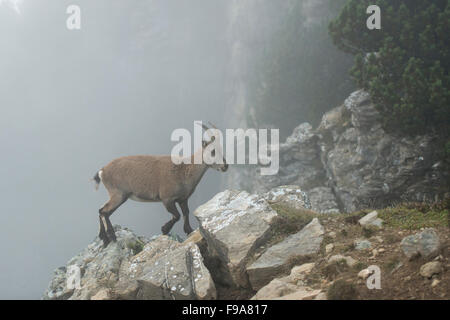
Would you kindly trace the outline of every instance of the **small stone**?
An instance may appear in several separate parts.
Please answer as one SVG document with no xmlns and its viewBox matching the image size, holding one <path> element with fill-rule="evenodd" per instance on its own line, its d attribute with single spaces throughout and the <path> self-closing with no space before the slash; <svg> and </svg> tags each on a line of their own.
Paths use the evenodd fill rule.
<svg viewBox="0 0 450 320">
<path fill-rule="evenodd" d="M 420 275 L 421 275 L 426 278 L 431 278 L 433 275 L 438 274 L 442 272 L 442 264 L 438 261 L 431 261 L 433 262 L 429 262 L 421 266 L 420 271 Z"/>
<path fill-rule="evenodd" d="M 342 260 L 345 261 L 348 266 L 351 267 L 355 266 L 357 263 L 357 261 L 351 257 L 350 256 L 334 255 L 328 259 L 328 262 L 331 263 L 342 261 Z"/>
<path fill-rule="evenodd" d="M 300 281 L 298 280 L 303 280 L 305 275 L 309 274 L 314 267 L 316 263 L 307 263 L 296 267 L 292 268 L 290 275 L 288 277 L 289 281 L 293 283 Z"/>
<path fill-rule="evenodd" d="M 329 236 L 333 238 L 336 238 L 336 233 L 333 231 L 332 231 L 328 233 Z"/>
<path fill-rule="evenodd" d="M 380 236 L 376 236 L 375 238 L 379 243 L 383 243 L 384 241 L 382 237 Z"/>
<path fill-rule="evenodd" d="M 379 228 L 383 227 L 382 226 L 383 220 L 379 218 L 378 217 L 378 212 L 376 211 L 372 211 L 372 212 L 368 214 L 362 218 L 358 221 L 361 226 L 375 226 Z"/>
<path fill-rule="evenodd" d="M 334 248 L 334 244 L 330 243 L 331 244 L 327 244 L 325 247 L 325 251 L 327 255 L 328 254 L 332 252 Z"/>
<path fill-rule="evenodd" d="M 416 234 L 405 237 L 401 242 L 401 248 L 404 254 L 410 259 L 414 258 L 414 257 L 419 255 L 425 258 L 430 258 L 434 257 L 438 253 L 440 245 L 439 237 L 434 229 L 428 228 L 421 232 Z"/>
<path fill-rule="evenodd" d="M 369 277 L 371 273 L 369 269 L 365 269 L 361 270 L 358 274 L 358 278 L 360 278 L 364 280 L 365 280 Z"/>
<path fill-rule="evenodd" d="M 110 300 L 110 295 L 109 290 L 105 289 L 102 289 L 93 296 L 92 295 L 91 300 Z"/>
<path fill-rule="evenodd" d="M 437 286 L 440 282 L 440 280 L 436 279 L 435 278 L 432 282 L 431 287 L 433 287 L 433 288 Z"/>
<path fill-rule="evenodd" d="M 354 241 L 355 249 L 360 251 L 362 250 L 366 250 L 371 248 L 371 242 L 367 240 L 362 239 L 358 239 Z"/>
</svg>

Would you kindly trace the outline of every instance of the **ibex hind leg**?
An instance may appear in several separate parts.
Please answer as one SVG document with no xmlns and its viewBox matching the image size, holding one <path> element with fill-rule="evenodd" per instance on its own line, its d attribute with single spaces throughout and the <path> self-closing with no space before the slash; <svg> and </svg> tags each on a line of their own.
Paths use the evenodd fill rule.
<svg viewBox="0 0 450 320">
<path fill-rule="evenodd" d="M 186 200 L 179 203 L 183 214 L 184 224 L 184 231 L 188 236 L 193 231 L 192 227 L 190 225 L 189 218 L 189 214 L 188 201 Z"/>
<path fill-rule="evenodd" d="M 164 204 L 167 210 L 168 211 L 172 214 L 173 218 L 164 225 L 163 225 L 161 229 L 163 235 L 167 235 L 170 231 L 175 223 L 180 219 L 180 215 L 177 208 L 176 207 L 175 202 L 168 202 Z"/>
<path fill-rule="evenodd" d="M 109 241 L 101 216 L 99 216 L 99 227 L 100 225 L 99 235 L 98 235 L 100 239 L 103 243 L 105 247 L 109 244 L 110 241 Z"/>
<path fill-rule="evenodd" d="M 109 243 L 111 241 L 116 241 L 116 237 L 115 234 L 114 229 L 109 219 L 109 217 L 113 214 L 115 210 L 127 200 L 126 196 L 119 194 L 110 194 L 110 199 L 99 211 L 100 218 L 100 222 L 103 226 L 104 234 L 106 234 L 106 238 L 103 234 L 103 241 L 105 248 Z M 103 230 L 100 230 L 100 234 L 101 232 Z"/>
</svg>

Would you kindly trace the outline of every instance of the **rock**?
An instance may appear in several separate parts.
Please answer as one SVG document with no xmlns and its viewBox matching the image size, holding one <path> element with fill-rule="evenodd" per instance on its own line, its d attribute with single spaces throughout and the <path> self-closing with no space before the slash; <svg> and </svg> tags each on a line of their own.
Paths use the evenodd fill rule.
<svg viewBox="0 0 450 320">
<path fill-rule="evenodd" d="M 368 240 L 362 239 L 358 239 L 354 241 L 355 249 L 360 251 L 362 250 L 366 250 L 371 248 L 371 242 Z"/>
<path fill-rule="evenodd" d="M 277 298 L 274 299 L 276 300 L 313 300 L 321 291 L 320 289 L 316 290 L 312 290 L 309 288 L 305 287 L 298 290 L 290 294 L 285 295 Z"/>
<path fill-rule="evenodd" d="M 325 292 L 321 292 L 313 299 L 316 300 L 327 300 L 327 294 Z"/>
<path fill-rule="evenodd" d="M 141 288 L 138 294 L 138 298 L 149 300 L 160 299 L 172 299 L 176 300 L 187 299 L 191 299 L 208 300 L 216 298 L 216 291 L 214 283 L 209 272 L 204 265 L 198 247 L 192 243 L 177 247 L 159 256 L 155 259 L 147 261 L 143 273 L 137 280 Z"/>
<path fill-rule="evenodd" d="M 431 287 L 433 287 L 433 288 L 437 286 L 440 282 L 440 280 L 436 279 L 435 278 L 432 282 Z"/>
<path fill-rule="evenodd" d="M 334 231 L 330 231 L 328 234 L 328 236 L 330 236 L 332 238 L 336 238 L 336 233 Z"/>
<path fill-rule="evenodd" d="M 330 243 L 331 244 L 327 244 L 325 247 L 325 251 L 327 255 L 328 254 L 332 252 L 334 248 L 334 244 Z"/>
<path fill-rule="evenodd" d="M 259 246 L 266 241 L 269 235 L 271 220 L 278 215 L 268 204 L 264 197 L 242 191 L 235 191 L 227 190 L 218 194 L 211 200 L 196 209 L 194 214 L 199 221 L 200 231 L 207 244 L 209 256 L 215 257 L 220 261 L 222 268 L 217 271 L 217 276 L 224 282 L 230 285 L 241 287 L 249 287 L 248 279 L 245 273 L 245 266 L 248 260 Z"/>
<path fill-rule="evenodd" d="M 273 299 L 290 300 L 301 300 L 312 299 L 318 295 L 322 290 L 314 290 L 306 286 L 301 283 L 305 276 L 305 275 L 309 274 L 315 265 L 314 263 L 308 263 L 292 268 L 290 275 L 280 278 L 275 278 L 259 290 L 251 300 L 269 300 Z"/>
<path fill-rule="evenodd" d="M 403 252 L 410 259 L 416 256 L 420 255 L 425 258 L 432 258 L 438 254 L 440 246 L 439 238 L 435 230 L 431 228 L 428 228 L 421 232 L 406 237 L 402 240 L 400 245 Z"/>
<path fill-rule="evenodd" d="M 290 294 L 296 291 L 299 288 L 293 284 L 287 283 L 278 279 L 274 279 L 258 291 L 255 296 L 252 297 L 252 300 L 266 300 L 278 298 L 282 296 Z"/>
<path fill-rule="evenodd" d="M 384 130 L 379 112 L 366 91 L 360 90 L 354 92 L 345 100 L 344 104 L 335 108 L 324 114 L 319 125 L 315 130 L 307 123 L 300 124 L 280 146 L 280 170 L 276 176 L 260 176 L 258 166 L 246 166 L 235 179 L 234 184 L 240 188 L 252 191 L 267 191 L 274 187 L 282 185 L 297 185 L 309 196 L 312 210 L 325 213 L 334 212 L 352 212 L 369 207 L 386 207 L 397 201 L 419 201 L 441 199 L 449 189 L 450 173 L 443 167 L 440 157 L 435 151 L 438 147 L 439 140 L 431 133 L 422 135 L 399 137 Z"/>
<path fill-rule="evenodd" d="M 203 238 L 198 228 L 197 230 L 193 231 L 183 243 L 185 244 L 189 243 L 193 243 L 197 245 L 198 245 L 202 242 Z"/>
<path fill-rule="evenodd" d="M 361 270 L 358 274 L 358 278 L 360 278 L 364 280 L 365 280 L 371 275 L 371 271 L 368 269 L 365 269 Z"/>
<path fill-rule="evenodd" d="M 284 269 L 289 262 L 291 258 L 312 255 L 318 252 L 323 239 L 324 229 L 316 217 L 310 223 L 297 233 L 289 236 L 281 242 L 274 245 L 269 248 L 253 263 L 247 267 L 247 271 L 252 288 L 257 290 L 266 284 L 276 275 Z"/>
<path fill-rule="evenodd" d="M 101 300 L 118 299 L 170 299 L 174 298 L 207 299 L 216 299 L 216 293 L 215 286 L 209 272 L 203 264 L 203 260 L 196 244 L 191 242 L 183 244 L 166 236 L 157 236 L 150 240 L 137 236 L 128 229 L 114 226 L 116 232 L 117 242 L 110 243 L 107 247 L 103 248 L 102 242 L 97 238 L 84 250 L 68 262 L 66 266 L 57 269 L 48 289 L 44 295 L 43 299 Z M 74 276 L 68 270 L 76 270 L 80 280 L 74 289 L 69 289 L 69 280 Z M 183 285 L 183 291 L 179 285 Z"/>
<path fill-rule="evenodd" d="M 289 208 L 298 210 L 301 209 L 311 209 L 311 205 L 308 197 L 305 192 L 301 190 L 299 186 L 288 185 L 290 186 L 282 186 L 271 189 L 271 190 L 263 195 L 263 196 L 269 203 L 274 204 L 274 203 L 283 205 Z"/>
<path fill-rule="evenodd" d="M 103 289 L 89 299 L 94 300 L 111 300 L 110 291 L 106 289 Z"/>
<path fill-rule="evenodd" d="M 317 212 L 327 214 L 334 213 L 338 213 L 340 212 L 335 195 L 334 194 L 332 188 L 328 187 L 317 187 L 308 191 L 308 195 L 310 200 L 312 210 Z"/>
<path fill-rule="evenodd" d="M 383 227 L 382 226 L 383 220 L 379 218 L 378 217 L 378 212 L 376 211 L 372 211 L 372 212 L 366 215 L 358 221 L 361 226 L 375 226 L 379 228 Z"/>
<path fill-rule="evenodd" d="M 333 255 L 328 259 L 328 263 L 335 263 L 341 261 L 345 261 L 348 267 L 352 268 L 353 267 L 358 263 L 357 260 L 356 260 L 349 256 L 337 255 Z"/>
<path fill-rule="evenodd" d="M 303 280 L 305 276 L 311 272 L 315 265 L 315 263 L 306 263 L 299 266 L 294 266 L 296 267 L 292 268 L 291 272 L 287 279 L 290 283 L 298 283 L 298 281 Z"/>
<path fill-rule="evenodd" d="M 421 266 L 420 271 L 420 275 L 426 278 L 430 278 L 434 275 L 436 274 L 440 274 L 443 270 L 443 267 L 441 262 L 437 261 L 431 261 L 433 262 L 429 262 Z"/>
<path fill-rule="evenodd" d="M 88 300 L 106 287 L 117 282 L 119 278 L 119 270 L 122 262 L 134 255 L 136 248 L 149 241 L 147 239 L 137 236 L 129 230 L 116 225 L 114 228 L 116 233 L 117 241 L 110 244 L 104 249 L 101 240 L 97 238 L 80 253 L 68 261 L 67 265 L 56 270 L 47 290 L 44 294 L 43 299 L 49 299 L 53 300 L 62 299 Z M 80 279 L 78 288 L 69 289 L 69 279 Z M 78 282 L 75 280 L 74 285 Z"/>
</svg>

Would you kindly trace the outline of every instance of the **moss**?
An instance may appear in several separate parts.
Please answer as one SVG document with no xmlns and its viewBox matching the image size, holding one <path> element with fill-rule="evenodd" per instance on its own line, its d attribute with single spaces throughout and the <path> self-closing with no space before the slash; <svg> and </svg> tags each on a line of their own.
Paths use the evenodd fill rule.
<svg viewBox="0 0 450 320">
<path fill-rule="evenodd" d="M 142 251 L 144 247 L 145 243 L 139 240 L 135 240 L 137 241 L 131 241 L 127 242 L 127 248 L 131 249 L 135 255 Z"/>
<path fill-rule="evenodd" d="M 302 265 L 303 264 L 308 263 L 314 260 L 314 257 L 310 255 L 301 255 L 297 256 L 293 256 L 289 257 L 286 264 L 285 264 L 283 272 L 289 274 L 293 267 Z"/>
<path fill-rule="evenodd" d="M 344 272 L 348 271 L 349 268 L 345 260 L 341 260 L 326 264 L 321 270 L 321 274 L 328 279 L 334 279 L 340 274 Z"/>
<path fill-rule="evenodd" d="M 360 219 L 370 212 L 370 210 L 362 210 L 348 214 L 345 214 L 343 217 L 345 223 L 352 224 L 357 224 Z"/>
<path fill-rule="evenodd" d="M 341 279 L 334 282 L 328 289 L 327 294 L 327 298 L 330 300 L 353 300 L 357 298 L 358 294 L 354 284 L 351 283 Z"/>
<path fill-rule="evenodd" d="M 310 222 L 314 218 L 319 216 L 318 214 L 312 211 L 304 209 L 294 209 L 281 204 L 272 204 L 272 208 L 277 212 L 278 216 L 272 220 L 271 227 L 271 243 L 277 242 L 283 239 L 288 235 L 295 233 L 299 231 Z"/>
<path fill-rule="evenodd" d="M 379 217 L 384 220 L 384 225 L 395 228 L 411 230 L 416 230 L 421 228 L 434 227 L 448 227 L 449 215 L 449 209 L 445 204 L 439 203 L 435 204 L 417 203 L 407 203 L 405 204 L 400 204 L 394 207 L 379 210 Z"/>
<path fill-rule="evenodd" d="M 364 226 L 362 229 L 362 234 L 365 238 L 369 238 L 373 236 L 378 230 L 378 228 L 374 226 Z"/>
<path fill-rule="evenodd" d="M 365 263 L 360 261 L 356 263 L 354 267 L 353 265 L 353 269 L 357 271 L 359 271 L 367 268 L 369 266 Z"/>
<path fill-rule="evenodd" d="M 401 261 L 397 258 L 392 258 L 383 264 L 384 269 L 388 272 L 392 272 L 398 265 L 400 262 Z"/>
</svg>

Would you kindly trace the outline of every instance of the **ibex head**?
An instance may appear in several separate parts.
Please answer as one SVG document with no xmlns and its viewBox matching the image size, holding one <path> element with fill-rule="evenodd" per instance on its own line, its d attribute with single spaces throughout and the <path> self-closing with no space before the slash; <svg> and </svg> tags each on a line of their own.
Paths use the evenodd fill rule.
<svg viewBox="0 0 450 320">
<path fill-rule="evenodd" d="M 209 127 L 202 123 L 202 126 L 207 133 L 210 138 L 210 141 L 203 140 L 202 143 L 203 160 L 205 164 L 209 167 L 218 171 L 224 172 L 228 170 L 228 165 L 223 154 L 223 148 L 221 143 L 221 139 L 216 140 L 216 137 L 221 137 L 221 133 L 219 129 L 215 126 L 209 122 L 209 124 L 212 128 Z"/>
</svg>

